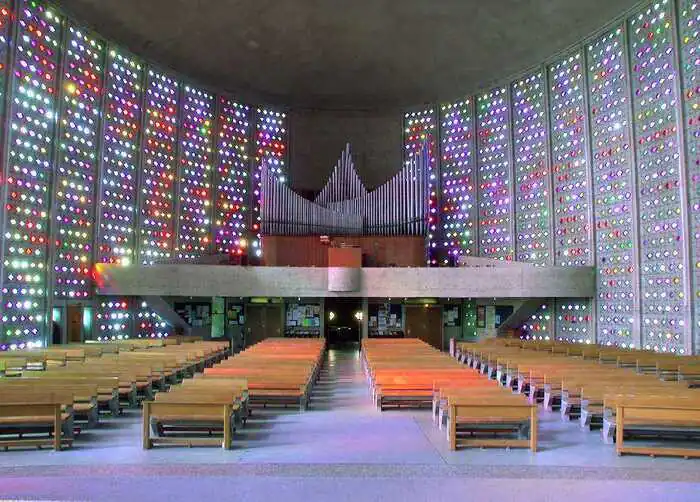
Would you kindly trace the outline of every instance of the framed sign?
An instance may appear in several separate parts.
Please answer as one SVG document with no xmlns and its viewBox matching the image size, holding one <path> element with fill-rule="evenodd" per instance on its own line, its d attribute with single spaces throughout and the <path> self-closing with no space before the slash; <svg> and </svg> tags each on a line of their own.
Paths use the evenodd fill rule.
<svg viewBox="0 0 700 502">
<path fill-rule="evenodd" d="M 477 328 L 485 328 L 486 326 L 486 307 L 482 305 L 481 306 L 477 306 L 476 311 L 476 320 Z"/>
</svg>

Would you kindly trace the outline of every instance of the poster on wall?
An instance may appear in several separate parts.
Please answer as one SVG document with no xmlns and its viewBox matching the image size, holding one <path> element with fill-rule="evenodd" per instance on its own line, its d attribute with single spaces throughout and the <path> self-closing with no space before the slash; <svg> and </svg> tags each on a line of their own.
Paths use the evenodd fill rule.
<svg viewBox="0 0 700 502">
<path fill-rule="evenodd" d="M 460 305 L 446 305 L 443 311 L 443 323 L 444 327 L 458 327 L 461 325 L 460 310 Z"/>
<path fill-rule="evenodd" d="M 237 304 L 232 304 L 228 306 L 227 313 L 227 322 L 229 327 L 238 326 L 243 326 L 245 322 L 243 312 L 243 305 Z"/>
<path fill-rule="evenodd" d="M 211 301 L 190 301 L 186 302 L 174 302 L 174 309 L 191 327 L 203 327 L 210 326 L 212 321 L 212 305 Z"/>
<path fill-rule="evenodd" d="M 370 303 L 368 306 L 368 325 L 370 337 L 387 336 L 403 336 L 403 326 L 402 305 L 386 303 L 376 304 Z"/>
<path fill-rule="evenodd" d="M 321 308 L 319 304 L 304 304 L 288 303 L 286 307 L 285 336 L 296 337 L 317 337 L 321 335 L 320 330 L 320 322 Z"/>
<path fill-rule="evenodd" d="M 477 306 L 476 310 L 476 314 L 477 328 L 485 328 L 486 326 L 486 307 L 482 305 L 483 306 Z"/>
</svg>

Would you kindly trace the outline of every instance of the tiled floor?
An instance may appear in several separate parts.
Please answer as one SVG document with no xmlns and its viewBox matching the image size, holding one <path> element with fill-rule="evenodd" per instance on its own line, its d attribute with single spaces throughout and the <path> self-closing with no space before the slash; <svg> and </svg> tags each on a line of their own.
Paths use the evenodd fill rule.
<svg viewBox="0 0 700 502">
<path fill-rule="evenodd" d="M 598 433 L 579 430 L 575 423 L 562 423 L 557 414 L 542 414 L 540 431 L 541 449 L 536 455 L 524 450 L 474 450 L 450 452 L 444 434 L 434 427 L 428 411 L 393 411 L 380 413 L 372 406 L 357 352 L 331 351 L 308 413 L 257 411 L 235 442 L 237 447 L 230 452 L 215 448 L 158 448 L 147 452 L 139 448 L 139 413 L 131 411 L 121 418 L 106 421 L 98 430 L 84 431 L 73 449 L 57 453 L 49 451 L 13 451 L 0 453 L 0 498 L 27 498 L 110 500 L 123 499 L 176 500 L 230 497 L 242 500 L 269 500 L 283 496 L 289 500 L 439 500 L 478 494 L 478 500 L 580 500 L 700 500 L 700 460 L 616 456 L 613 447 L 602 444 Z"/>
</svg>

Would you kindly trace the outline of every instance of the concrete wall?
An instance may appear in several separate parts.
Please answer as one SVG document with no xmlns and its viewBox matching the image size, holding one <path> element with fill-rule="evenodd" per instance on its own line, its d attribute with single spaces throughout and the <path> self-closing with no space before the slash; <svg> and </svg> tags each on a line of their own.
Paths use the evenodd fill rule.
<svg viewBox="0 0 700 502">
<path fill-rule="evenodd" d="M 296 110 L 289 113 L 290 147 L 290 179 L 293 188 L 303 190 L 320 190 L 324 185 L 347 142 L 350 142 L 356 169 L 367 187 L 372 188 L 387 180 L 401 168 L 402 156 L 402 114 L 394 112 L 386 113 L 350 111 Z"/>
<path fill-rule="evenodd" d="M 476 267 L 444 268 L 361 268 L 361 286 L 358 291 L 345 293 L 327 292 L 328 269 L 299 267 L 254 267 L 199 265 L 170 265 L 122 267 L 104 264 L 97 264 L 98 294 L 108 294 L 136 296 L 159 295 L 247 297 L 252 296 L 297 297 L 396 297 L 509 298 L 548 298 L 552 297 L 589 298 L 595 296 L 595 276 L 593 267 L 564 268 L 560 267 L 515 267 L 493 268 Z"/>
</svg>

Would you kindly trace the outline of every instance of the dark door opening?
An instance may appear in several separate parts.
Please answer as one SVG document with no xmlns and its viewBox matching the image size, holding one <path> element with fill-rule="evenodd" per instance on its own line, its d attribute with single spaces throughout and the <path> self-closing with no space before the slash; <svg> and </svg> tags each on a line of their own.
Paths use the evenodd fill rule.
<svg viewBox="0 0 700 502">
<path fill-rule="evenodd" d="M 359 347 L 361 334 L 362 318 L 362 303 L 360 298 L 326 298 L 324 311 L 325 319 L 325 331 L 324 335 L 327 341 L 328 347 Z"/>
<path fill-rule="evenodd" d="M 266 339 L 272 337 L 278 337 L 282 336 L 282 306 L 279 304 L 264 304 L 262 305 L 250 304 L 246 306 L 245 325 L 245 346 L 248 347 Z"/>
<path fill-rule="evenodd" d="M 418 338 L 438 349 L 442 350 L 442 308 L 438 305 L 428 305 L 422 306 L 406 305 L 406 336 L 410 338 Z"/>
<path fill-rule="evenodd" d="M 68 305 L 66 309 L 67 327 L 67 343 L 82 343 L 83 339 L 83 307 L 80 305 Z"/>
</svg>

